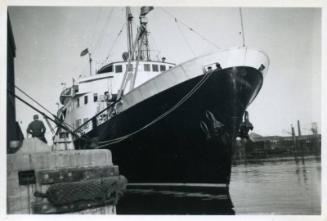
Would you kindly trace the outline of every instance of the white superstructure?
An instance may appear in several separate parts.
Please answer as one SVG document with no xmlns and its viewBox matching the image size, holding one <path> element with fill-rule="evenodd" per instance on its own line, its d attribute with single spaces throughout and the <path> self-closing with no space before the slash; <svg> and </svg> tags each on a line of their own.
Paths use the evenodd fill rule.
<svg viewBox="0 0 327 221">
<path fill-rule="evenodd" d="M 61 94 L 60 100 L 63 106 L 59 111 L 58 115 L 60 119 L 64 120 L 65 123 L 69 125 L 75 130 L 102 110 L 103 110 L 116 98 L 123 80 L 124 74 L 126 72 L 137 73 L 136 75 L 134 88 L 136 88 L 159 74 L 168 70 L 176 65 L 162 61 L 139 61 L 138 63 L 135 61 L 129 63 L 125 60 L 120 62 L 116 62 L 106 65 L 97 72 L 96 75 L 79 78 L 77 82 L 70 88 L 65 88 Z M 91 128 L 91 123 L 86 125 L 78 132 L 85 133 L 92 129 Z M 99 116 L 99 118 L 107 118 L 107 113 L 103 113 L 103 116 Z M 129 87 L 126 87 L 125 93 L 130 92 Z M 130 67 L 126 70 L 128 65 Z"/>
<path fill-rule="evenodd" d="M 89 52 L 86 48 L 81 54 L 82 57 L 87 53 L 89 54 L 90 68 L 90 76 L 80 78 L 70 87 L 63 90 L 60 97 L 60 101 L 63 106 L 58 112 L 58 116 L 71 130 L 83 135 L 91 130 L 93 122 L 89 120 L 97 115 L 95 122 L 98 125 L 106 121 L 117 112 L 113 109 L 105 111 L 114 101 L 121 100 L 122 96 L 162 73 L 167 71 L 176 65 L 175 64 L 166 62 L 164 57 L 159 61 L 155 61 L 151 59 L 148 41 L 147 20 L 146 16 L 154 7 L 142 7 L 139 15 L 140 25 L 137 30 L 136 38 L 133 43 L 133 29 L 132 24 L 133 16 L 129 7 L 126 8 L 128 52 L 122 53 L 123 61 L 113 62 L 106 65 L 97 71 L 95 75 L 91 75 L 91 64 L 92 60 Z"/>
</svg>

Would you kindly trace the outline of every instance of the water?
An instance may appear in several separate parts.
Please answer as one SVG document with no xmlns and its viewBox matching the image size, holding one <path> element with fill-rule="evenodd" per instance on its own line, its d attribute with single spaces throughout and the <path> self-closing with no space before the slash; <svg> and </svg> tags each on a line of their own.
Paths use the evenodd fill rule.
<svg viewBox="0 0 327 221">
<path fill-rule="evenodd" d="M 313 157 L 298 158 L 298 162 L 293 158 L 280 158 L 270 159 L 254 163 L 244 163 L 234 166 L 231 179 L 230 192 L 231 197 L 234 204 L 234 209 L 236 214 L 293 214 L 304 214 L 311 215 L 320 214 L 321 210 L 320 204 L 321 190 L 321 170 L 320 159 Z"/>
<path fill-rule="evenodd" d="M 304 157 L 295 159 L 291 157 L 286 158 L 275 158 L 241 163 L 233 166 L 229 193 L 223 188 L 219 189 L 215 188 L 189 188 L 183 187 L 172 189 L 139 189 L 129 188 L 126 194 L 119 202 L 117 209 L 117 214 L 212 214 L 223 215 L 264 214 L 271 214 L 292 215 L 299 214 L 313 215 L 320 214 L 321 210 L 320 204 L 321 190 L 321 172 L 320 159 L 313 157 Z"/>
</svg>

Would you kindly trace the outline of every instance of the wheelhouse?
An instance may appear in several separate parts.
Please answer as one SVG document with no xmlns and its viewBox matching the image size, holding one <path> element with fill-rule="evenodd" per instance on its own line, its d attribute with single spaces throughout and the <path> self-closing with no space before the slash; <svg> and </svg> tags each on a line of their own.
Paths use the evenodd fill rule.
<svg viewBox="0 0 327 221">
<path fill-rule="evenodd" d="M 117 74 L 124 73 L 128 68 L 128 71 L 135 71 L 137 61 L 132 61 L 128 66 L 128 62 L 124 61 L 120 61 L 122 62 L 115 62 L 107 64 L 97 71 L 96 75 L 101 74 L 108 73 Z M 163 72 L 172 68 L 176 65 L 175 64 L 167 62 L 153 61 L 140 61 L 138 65 L 138 72 Z"/>
</svg>

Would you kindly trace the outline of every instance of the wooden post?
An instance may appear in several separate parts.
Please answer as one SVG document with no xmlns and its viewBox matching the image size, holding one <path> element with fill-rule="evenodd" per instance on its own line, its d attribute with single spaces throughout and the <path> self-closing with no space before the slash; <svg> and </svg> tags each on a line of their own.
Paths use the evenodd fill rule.
<svg viewBox="0 0 327 221">
<path fill-rule="evenodd" d="M 295 132 L 293 125 L 291 124 L 292 137 L 293 145 L 294 154 L 296 161 L 297 159 L 297 145 L 296 141 Z"/>
<path fill-rule="evenodd" d="M 301 131 L 300 122 L 301 121 L 297 120 L 297 121 L 298 136 L 296 137 L 298 137 L 297 142 L 298 142 L 297 146 L 299 150 L 299 153 L 300 151 L 302 157 L 303 157 L 304 151 L 304 145 L 302 144 L 301 137 L 302 136 Z"/>
</svg>

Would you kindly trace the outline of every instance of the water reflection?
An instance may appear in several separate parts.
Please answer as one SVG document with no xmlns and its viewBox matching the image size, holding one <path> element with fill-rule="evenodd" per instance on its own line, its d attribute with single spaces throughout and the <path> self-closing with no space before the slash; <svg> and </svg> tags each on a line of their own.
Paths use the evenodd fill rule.
<svg viewBox="0 0 327 221">
<path fill-rule="evenodd" d="M 321 209 L 320 202 L 320 158 L 313 156 L 307 156 L 299 155 L 295 157 L 274 158 L 262 160 L 258 164 L 258 160 L 248 162 L 234 166 L 233 171 L 230 191 L 235 207 L 234 207 L 236 214 L 320 214 Z"/>
<path fill-rule="evenodd" d="M 306 156 L 301 155 L 294 157 L 273 158 L 261 160 L 250 160 L 244 161 L 233 166 L 231 180 L 230 189 L 225 188 L 191 187 L 160 187 L 151 188 L 129 187 L 127 193 L 119 202 L 117 209 L 117 214 L 218 214 L 222 215 L 245 214 L 320 214 L 321 210 L 320 201 L 321 190 L 320 183 L 320 158 L 315 156 Z"/>
<path fill-rule="evenodd" d="M 141 188 L 129 187 L 127 192 L 123 198 L 119 202 L 117 209 L 117 214 L 218 214 L 231 215 L 235 214 L 229 192 L 227 188 L 197 187 L 183 187 L 147 188 Z"/>
</svg>

